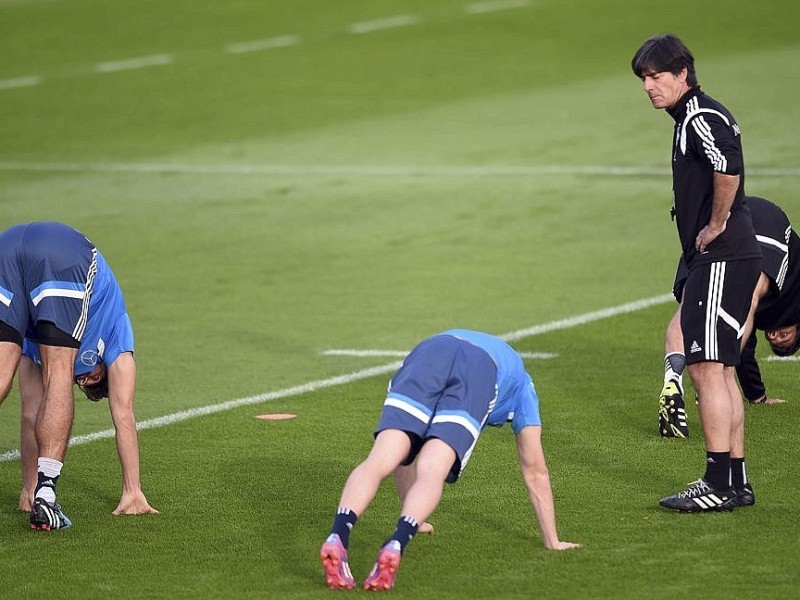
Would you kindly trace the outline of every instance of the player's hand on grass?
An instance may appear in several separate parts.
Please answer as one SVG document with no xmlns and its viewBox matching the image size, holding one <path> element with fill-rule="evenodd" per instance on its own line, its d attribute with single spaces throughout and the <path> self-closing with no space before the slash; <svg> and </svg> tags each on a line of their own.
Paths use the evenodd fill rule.
<svg viewBox="0 0 800 600">
<path fill-rule="evenodd" d="M 755 400 L 750 401 L 751 404 L 767 404 L 769 405 L 786 403 L 787 401 L 782 399 L 770 397 L 765 395 Z"/>
<path fill-rule="evenodd" d="M 113 512 L 114 515 L 128 515 L 151 514 L 158 514 L 157 510 L 150 506 L 146 498 L 141 490 L 137 490 L 132 492 L 124 492 L 120 501 L 117 507 Z"/>
<path fill-rule="evenodd" d="M 553 545 L 545 547 L 551 550 L 566 550 L 578 548 L 582 547 L 582 544 L 575 543 L 563 541 L 558 541 Z"/>
<path fill-rule="evenodd" d="M 433 525 L 427 522 L 423 522 L 419 527 L 418 529 L 418 533 L 433 534 L 434 530 L 434 529 Z"/>
</svg>

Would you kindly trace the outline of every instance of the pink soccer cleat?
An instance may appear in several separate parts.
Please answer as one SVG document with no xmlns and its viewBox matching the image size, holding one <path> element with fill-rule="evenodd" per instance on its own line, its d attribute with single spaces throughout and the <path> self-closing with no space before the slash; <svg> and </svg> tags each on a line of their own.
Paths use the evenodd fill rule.
<svg viewBox="0 0 800 600">
<path fill-rule="evenodd" d="M 353 589 L 355 586 L 355 581 L 350 570 L 347 551 L 341 541 L 337 534 L 331 534 L 323 544 L 320 550 L 320 557 L 325 573 L 326 583 L 330 589 Z"/>
<path fill-rule="evenodd" d="M 401 558 L 400 543 L 395 540 L 390 540 L 379 552 L 376 561 L 369 575 L 365 581 L 363 586 L 365 590 L 378 591 L 393 589 L 395 579 Z"/>
</svg>

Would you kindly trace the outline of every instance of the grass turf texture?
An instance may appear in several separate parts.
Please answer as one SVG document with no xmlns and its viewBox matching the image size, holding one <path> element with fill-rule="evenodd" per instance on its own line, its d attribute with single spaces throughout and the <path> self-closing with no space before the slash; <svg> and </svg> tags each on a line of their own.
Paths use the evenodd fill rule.
<svg viewBox="0 0 800 600">
<path fill-rule="evenodd" d="M 99 245 L 121 281 L 136 330 L 139 420 L 360 370 L 390 360 L 319 356 L 327 348 L 408 349 L 422 337 L 446 327 L 467 326 L 502 333 L 668 292 L 679 245 L 668 217 L 669 177 L 447 175 L 441 167 L 618 166 L 667 168 L 672 121 L 650 105 L 628 66 L 634 50 L 649 34 L 673 29 L 694 49 L 703 88 L 730 107 L 742 127 L 749 168 L 798 168 L 800 156 L 789 124 L 798 122 L 796 62 L 800 54 L 789 3 L 712 2 L 702 8 L 716 20 L 684 18 L 697 4 L 678 2 L 662 8 L 631 2 L 549 4 L 472 16 L 457 2 L 289 3 L 168 3 L 0 2 L 0 80 L 31 75 L 45 77 L 39 86 L 0 91 L 0 226 L 33 219 L 58 219 L 79 227 Z M 512 596 L 674 597 L 710 584 L 720 593 L 781 598 L 796 588 L 797 442 L 798 381 L 793 363 L 762 363 L 770 393 L 790 399 L 790 405 L 748 408 L 748 464 L 758 498 L 756 508 L 727 515 L 682 516 L 660 511 L 655 502 L 702 473 L 702 446 L 695 408 L 689 406 L 690 440 L 662 440 L 654 435 L 664 330 L 672 304 L 520 342 L 519 350 L 557 352 L 558 359 L 528 362 L 544 402 L 545 433 L 563 538 L 587 544 L 579 553 L 554 554 L 543 551 L 515 462 L 511 431 L 487 431 L 462 482 L 448 490 L 434 521 L 438 533 L 414 541 L 401 566 L 396 595 L 417 597 Z M 34 535 L 16 510 L 19 462 L 0 462 L 0 523 L 6 555 L 0 574 L 7 597 L 29 596 L 320 597 L 327 594 L 316 555 L 349 470 L 366 454 L 388 376 L 141 433 L 143 480 L 148 498 L 163 514 L 150 518 L 113 518 L 120 472 L 111 440 L 70 449 L 60 494 L 75 529 L 50 535 Z M 224 167 L 267 164 L 429 168 L 429 175 L 150 173 L 5 169 L 9 163 L 143 163 Z M 396 519 L 397 503 L 388 484 L 353 534 L 353 568 L 360 581 Z M 798 221 L 797 177 L 751 176 L 747 191 L 778 201 Z M 171 65 L 104 75 L 92 74 L 93 64 L 160 53 L 175 55 Z M 297 46 L 238 56 L 225 54 L 224 44 L 287 34 L 302 36 Z M 417 25 L 360 36 L 346 33 L 348 24 L 402 13 L 420 15 Z M 0 453 L 17 447 L 19 403 L 15 392 L 0 408 Z M 80 400 L 74 434 L 109 428 L 107 409 Z M 291 422 L 266 423 L 252 417 L 267 410 L 298 414 Z M 30 564 L 49 556 L 47 572 L 33 576 Z"/>
</svg>

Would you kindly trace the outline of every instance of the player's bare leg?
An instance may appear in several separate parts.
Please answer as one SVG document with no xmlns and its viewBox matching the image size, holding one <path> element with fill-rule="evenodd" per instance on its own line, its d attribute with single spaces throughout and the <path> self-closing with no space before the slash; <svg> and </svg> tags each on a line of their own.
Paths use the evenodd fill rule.
<svg viewBox="0 0 800 600">
<path fill-rule="evenodd" d="M 14 342 L 0 341 L 0 404 L 4 400 L 10 391 L 21 354 L 21 347 Z"/>
<path fill-rule="evenodd" d="M 426 441 L 419 454 L 416 463 L 416 476 L 414 482 L 407 491 L 402 504 L 401 517 L 398 523 L 398 529 L 389 541 L 380 549 L 372 570 L 363 585 L 366 590 L 379 591 L 393 589 L 403 550 L 417 532 L 419 524 L 424 523 L 433 512 L 440 502 L 445 480 L 456 459 L 456 452 L 443 441 L 435 438 Z"/>
<path fill-rule="evenodd" d="M 73 377 L 73 367 L 77 349 L 40 344 L 40 349 L 42 360 L 42 380 L 44 388 L 44 399 L 36 419 L 36 436 L 39 449 L 38 470 L 38 480 L 30 520 L 32 529 L 50 530 L 70 527 L 72 523 L 64 514 L 56 500 L 56 486 L 66 452 L 74 416 Z"/>
<path fill-rule="evenodd" d="M 350 570 L 348 549 L 350 532 L 359 516 L 364 512 L 374 498 L 381 484 L 407 457 L 411 448 L 411 443 L 406 433 L 395 429 L 387 429 L 379 433 L 368 457 L 352 471 L 344 487 L 332 530 L 320 549 L 320 557 L 323 567 L 327 584 L 330 589 L 351 589 L 355 587 L 355 581 Z"/>
</svg>

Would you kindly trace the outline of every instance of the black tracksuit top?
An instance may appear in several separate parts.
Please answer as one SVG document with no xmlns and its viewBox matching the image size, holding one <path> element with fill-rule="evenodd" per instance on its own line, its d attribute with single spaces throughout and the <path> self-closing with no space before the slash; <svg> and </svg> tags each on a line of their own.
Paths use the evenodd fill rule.
<svg viewBox="0 0 800 600">
<path fill-rule="evenodd" d="M 757 258 L 761 255 L 755 237 L 750 213 L 744 200 L 744 167 L 740 131 L 737 123 L 729 111 L 721 104 L 708 96 L 696 86 L 685 93 L 675 106 L 668 111 L 675 121 L 672 154 L 673 188 L 677 226 L 685 261 L 690 269 L 703 263 Z M 709 223 L 712 212 L 714 192 L 713 177 L 715 172 L 740 176 L 740 183 L 724 232 L 710 244 L 705 252 L 699 253 L 695 248 L 696 235 Z"/>
</svg>

